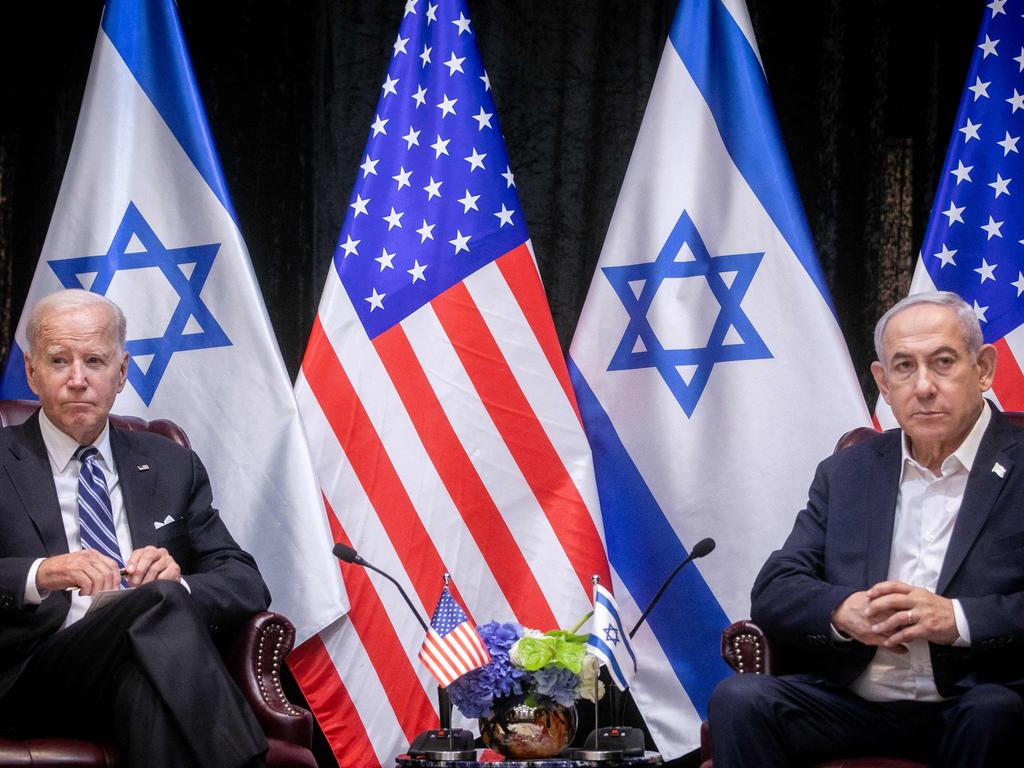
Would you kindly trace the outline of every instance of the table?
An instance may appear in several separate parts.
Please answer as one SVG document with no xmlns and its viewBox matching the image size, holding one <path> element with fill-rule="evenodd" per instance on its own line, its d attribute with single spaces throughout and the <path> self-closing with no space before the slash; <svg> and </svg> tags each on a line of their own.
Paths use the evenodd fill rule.
<svg viewBox="0 0 1024 768">
<path fill-rule="evenodd" d="M 661 753 L 649 751 L 642 756 L 624 757 L 614 761 L 594 761 L 577 759 L 571 756 L 557 756 L 545 759 L 529 760 L 504 760 L 482 759 L 484 750 L 476 750 L 476 759 L 464 760 L 438 760 L 422 758 L 413 758 L 403 754 L 396 758 L 396 768 L 586 768 L 625 767 L 629 768 L 662 764 Z"/>
</svg>

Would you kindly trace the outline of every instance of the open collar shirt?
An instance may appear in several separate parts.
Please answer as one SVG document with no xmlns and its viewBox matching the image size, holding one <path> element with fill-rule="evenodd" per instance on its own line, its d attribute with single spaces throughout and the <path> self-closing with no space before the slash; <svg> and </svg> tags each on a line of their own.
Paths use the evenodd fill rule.
<svg viewBox="0 0 1024 768">
<path fill-rule="evenodd" d="M 942 566 L 966 488 L 968 478 L 982 440 L 992 418 L 987 402 L 973 427 L 959 447 L 943 461 L 938 476 L 913 458 L 907 436 L 903 433 L 901 473 L 895 511 L 893 536 L 887 578 L 935 592 Z M 908 653 L 900 654 L 880 647 L 864 672 L 850 685 L 851 690 L 866 699 L 877 701 L 909 700 L 942 701 L 935 684 L 928 644 L 924 639 L 907 643 Z M 970 646 L 969 626 L 959 601 L 953 600 L 954 615 L 959 636 L 955 646 Z"/>
</svg>

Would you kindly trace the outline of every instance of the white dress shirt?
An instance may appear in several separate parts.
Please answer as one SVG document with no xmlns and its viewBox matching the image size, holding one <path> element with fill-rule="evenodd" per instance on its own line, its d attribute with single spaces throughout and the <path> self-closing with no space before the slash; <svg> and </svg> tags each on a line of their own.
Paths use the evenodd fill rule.
<svg viewBox="0 0 1024 768">
<path fill-rule="evenodd" d="M 902 464 L 887 578 L 935 592 L 939 576 L 971 471 L 983 436 L 992 418 L 987 403 L 972 429 L 959 447 L 943 461 L 938 476 L 912 458 L 905 433 L 902 442 Z M 928 701 L 943 701 L 936 688 L 928 644 L 924 639 L 907 643 L 908 653 L 900 654 L 880 647 L 864 672 L 851 684 L 850 689 L 863 698 L 875 701 L 911 700 Z M 953 600 L 954 617 L 959 635 L 955 645 L 961 647 L 970 646 L 969 626 L 959 601 Z"/>
<path fill-rule="evenodd" d="M 81 464 L 73 456 L 79 445 L 74 439 L 58 429 L 40 409 L 39 424 L 51 467 L 69 552 L 82 550 L 78 506 L 78 487 Z M 99 454 L 96 459 L 104 474 L 113 512 L 115 532 L 123 561 L 127 562 L 133 550 L 117 469 L 111 452 L 108 422 L 94 444 Z M 38 558 L 29 569 L 25 591 L 25 604 L 38 604 L 49 595 L 48 589 L 40 592 L 36 584 L 36 573 L 43 558 Z M 72 624 L 83 616 L 92 601 L 92 597 L 80 595 L 77 590 L 71 592 L 71 606 L 62 628 Z"/>
</svg>

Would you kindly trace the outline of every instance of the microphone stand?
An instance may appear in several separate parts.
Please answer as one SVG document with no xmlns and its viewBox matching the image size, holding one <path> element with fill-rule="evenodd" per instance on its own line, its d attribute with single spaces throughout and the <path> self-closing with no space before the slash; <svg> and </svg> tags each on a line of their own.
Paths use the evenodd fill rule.
<svg viewBox="0 0 1024 768">
<path fill-rule="evenodd" d="M 595 729 L 588 736 L 583 750 L 578 750 L 578 754 L 581 758 L 595 761 L 607 761 L 618 760 L 622 757 L 644 756 L 646 741 L 644 729 L 628 726 L 613 726 L 601 728 L 595 722 Z M 660 600 L 670 584 L 683 567 L 692 561 L 701 558 L 713 551 L 716 545 L 712 538 L 704 538 L 694 545 L 689 554 L 672 572 L 663 583 L 628 634 L 629 638 L 632 639 L 651 611 Z M 622 722 L 626 699 L 630 695 L 629 690 L 621 691 L 609 680 L 610 706 L 613 722 Z"/>
<path fill-rule="evenodd" d="M 452 705 L 447 691 L 439 685 L 437 691 L 439 714 L 439 728 L 421 732 L 411 743 L 408 751 L 409 757 L 440 761 L 471 760 L 475 758 L 474 737 L 469 730 L 451 728 L 451 713 Z M 404 600 L 426 634 L 430 633 L 430 628 L 417 609 L 400 583 L 390 575 L 362 558 L 357 554 L 356 550 L 342 543 L 337 543 L 332 552 L 341 561 L 367 568 L 383 576 L 397 588 Z M 448 574 L 444 574 L 445 585 L 448 581 Z"/>
</svg>

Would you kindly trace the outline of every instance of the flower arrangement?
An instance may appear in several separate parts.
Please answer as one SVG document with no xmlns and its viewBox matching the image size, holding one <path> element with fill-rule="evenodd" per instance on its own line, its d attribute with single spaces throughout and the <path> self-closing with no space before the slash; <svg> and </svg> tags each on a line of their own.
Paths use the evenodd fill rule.
<svg viewBox="0 0 1024 768">
<path fill-rule="evenodd" d="M 493 621 L 476 627 L 491 656 L 491 662 L 462 676 L 451 684 L 447 690 L 454 704 L 464 716 L 471 718 L 492 717 L 503 710 L 522 704 L 534 707 L 553 703 L 568 707 L 581 698 L 595 701 L 604 695 L 604 685 L 598 680 L 599 664 L 596 658 L 586 653 L 586 636 L 562 629 L 542 633 L 513 622 L 503 623 Z"/>
</svg>

